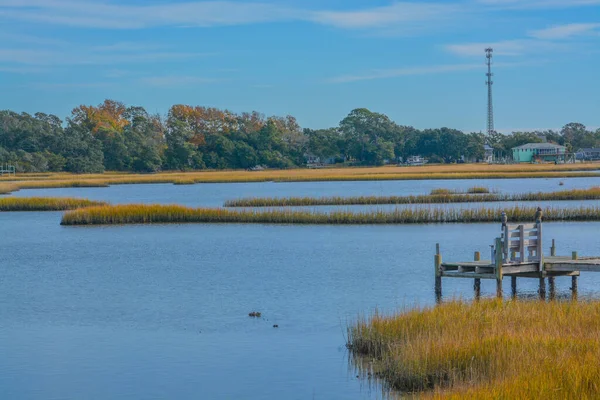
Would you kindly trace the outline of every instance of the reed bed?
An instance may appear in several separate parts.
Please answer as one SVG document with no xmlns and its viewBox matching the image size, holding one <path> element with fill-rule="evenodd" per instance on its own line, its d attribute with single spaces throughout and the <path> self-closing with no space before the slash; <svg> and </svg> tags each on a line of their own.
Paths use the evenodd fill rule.
<svg viewBox="0 0 600 400">
<path fill-rule="evenodd" d="M 375 315 L 368 319 L 362 319 L 348 328 L 348 346 L 355 354 L 375 359 L 375 369 L 378 376 L 393 389 L 414 394 L 424 398 L 449 399 L 600 399 L 600 301 L 560 302 L 482 300 L 471 304 L 458 300 L 432 308 L 409 310 L 393 316 Z"/>
<path fill-rule="evenodd" d="M 359 212 L 343 211 L 333 211 L 325 214 L 313 211 L 303 211 L 272 209 L 256 210 L 232 210 L 217 208 L 192 208 L 176 205 L 154 205 L 134 204 L 132 205 L 107 205 L 74 210 L 64 214 L 61 224 L 66 225 L 147 224 L 160 223 L 250 223 L 273 224 L 386 224 L 463 223 L 494 222 L 499 221 L 499 210 L 492 208 L 464 209 L 432 208 L 407 208 L 391 210 L 379 210 Z M 600 221 L 600 207 L 580 207 L 567 209 L 551 208 L 544 210 L 544 221 Z M 533 221 L 535 217 L 536 207 L 522 207 L 516 206 L 504 210 L 509 220 L 514 222 L 523 221 Z"/>
<path fill-rule="evenodd" d="M 252 182 L 350 181 L 399 180 L 450 179 L 498 179 L 572 177 L 600 177 L 600 164 L 548 165 L 502 165 L 462 164 L 460 165 L 435 165 L 409 168 L 393 166 L 378 167 L 303 169 L 252 171 L 214 171 L 168 172 L 153 174 L 135 174 L 116 172 L 109 172 L 102 174 L 87 174 L 79 175 L 63 173 L 25 174 L 8 177 L 0 177 L 0 182 L 13 182 L 23 189 L 30 188 L 57 187 L 100 186 L 123 184 L 144 184 L 175 183 L 179 184 L 208 183 Z"/>
<path fill-rule="evenodd" d="M 474 194 L 486 194 L 490 193 L 490 189 L 486 187 L 476 186 L 475 186 L 467 189 L 467 193 Z"/>
<path fill-rule="evenodd" d="M 491 192 L 489 188 L 485 187 L 474 186 L 469 188 L 465 191 L 449 189 L 445 188 L 440 188 L 432 189 L 430 193 L 432 195 L 441 195 L 464 194 L 466 193 L 471 194 L 486 194 Z"/>
<path fill-rule="evenodd" d="M 11 183 L 0 183 L 0 195 L 9 194 L 11 193 L 19 190 L 19 186 L 16 185 Z"/>
<path fill-rule="evenodd" d="M 35 189 L 58 188 L 74 188 L 97 187 L 109 187 L 109 183 L 105 182 L 93 180 L 69 180 L 45 181 L 39 180 L 41 181 L 29 181 L 15 182 L 19 189 Z"/>
<path fill-rule="evenodd" d="M 58 211 L 73 210 L 86 207 L 106 205 L 108 203 L 88 200 L 87 199 L 67 198 L 29 197 L 31 198 L 9 197 L 4 198 L 0 198 L 0 212 L 17 211 Z"/>
<path fill-rule="evenodd" d="M 588 189 L 572 190 L 546 193 L 542 192 L 514 194 L 484 193 L 480 194 L 444 192 L 448 189 L 434 189 L 436 194 L 426 195 L 390 196 L 320 197 L 322 198 L 306 197 L 270 198 L 245 198 L 226 201 L 224 207 L 272 207 L 305 206 L 357 205 L 424 204 L 465 203 L 490 202 L 542 201 L 591 200 L 600 199 L 600 186 Z"/>
</svg>

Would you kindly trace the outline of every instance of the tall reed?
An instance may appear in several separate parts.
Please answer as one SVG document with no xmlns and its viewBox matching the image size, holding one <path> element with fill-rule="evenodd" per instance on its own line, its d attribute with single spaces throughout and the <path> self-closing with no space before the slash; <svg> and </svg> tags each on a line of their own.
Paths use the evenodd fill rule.
<svg viewBox="0 0 600 400">
<path fill-rule="evenodd" d="M 320 197 L 322 198 L 306 197 L 268 198 L 245 198 L 226 201 L 224 207 L 271 207 L 304 206 L 353 205 L 375 205 L 398 204 L 429 204 L 462 203 L 525 201 L 555 201 L 578 200 L 595 200 L 600 199 L 600 186 L 588 189 L 575 189 L 566 191 L 513 194 L 488 193 L 478 194 L 454 194 L 450 192 L 443 192 L 439 189 L 435 189 L 437 194 L 426 195 L 390 196 Z"/>
<path fill-rule="evenodd" d="M 482 300 L 471 304 L 459 301 L 451 302 L 432 308 L 410 310 L 391 316 L 375 315 L 368 319 L 362 319 L 348 328 L 348 345 L 354 353 L 374 358 L 377 374 L 394 389 L 406 392 L 415 392 L 422 398 L 451 399 L 600 399 L 600 302 L 558 302 Z"/>
<path fill-rule="evenodd" d="M 313 211 L 303 211 L 272 209 L 246 210 L 233 210 L 214 208 L 192 208 L 176 205 L 153 205 L 136 204 L 92 207 L 67 212 L 63 217 L 62 225 L 139 224 L 164 223 L 253 223 L 276 224 L 403 224 L 426 223 L 460 223 L 493 222 L 499 221 L 499 210 L 492 208 L 462 209 L 434 208 L 406 208 L 391 210 L 379 210 L 359 212 L 343 211 L 335 211 L 327 213 L 321 213 Z M 544 210 L 544 220 L 549 221 L 600 221 L 600 207 L 580 207 L 578 208 L 551 208 Z M 515 207 L 504 209 L 510 221 L 535 221 L 536 207 Z"/>
<path fill-rule="evenodd" d="M 8 197 L 4 198 L 0 198 L 0 212 L 13 211 L 57 211 L 72 210 L 85 207 L 105 205 L 107 204 L 105 202 L 93 201 L 85 199 L 67 198 L 58 198 L 36 197 L 25 198 L 17 197 Z"/>
</svg>

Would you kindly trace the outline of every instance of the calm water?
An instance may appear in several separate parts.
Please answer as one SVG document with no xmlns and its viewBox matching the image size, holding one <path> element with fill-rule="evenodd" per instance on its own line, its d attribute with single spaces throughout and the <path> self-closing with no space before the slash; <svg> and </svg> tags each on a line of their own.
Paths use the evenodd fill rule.
<svg viewBox="0 0 600 400">
<path fill-rule="evenodd" d="M 201 399 L 372 399 L 382 397 L 377 389 L 371 390 L 348 365 L 344 334 L 346 323 L 377 308 L 388 313 L 406 306 L 433 304 L 432 269 L 435 242 L 441 242 L 444 260 L 463 259 L 478 250 L 486 254 L 499 229 L 497 224 L 396 226 L 170 225 L 80 228 L 59 226 L 61 213 L 1 213 L 0 226 L 0 398 L 37 399 Z M 223 200 L 240 196 L 427 193 L 432 187 L 466 188 L 483 181 L 408 182 L 287 183 L 177 186 L 165 185 L 118 186 L 101 189 L 62 189 L 21 191 L 18 195 L 74 195 L 116 202 L 158 202 L 218 206 Z M 545 224 L 545 238 L 557 238 L 558 253 L 600 254 L 599 223 Z M 444 296 L 472 296 L 471 281 L 445 280 Z M 600 274 L 583 274 L 579 284 L 581 295 L 593 293 L 600 284 Z M 529 190 L 557 190 L 558 180 L 526 180 Z M 599 180 L 564 179 L 566 188 L 599 185 Z M 494 181 L 488 185 L 507 192 L 516 181 Z M 535 282 L 520 281 L 521 290 L 535 292 Z M 557 278 L 558 290 L 566 294 L 570 281 Z M 483 282 L 483 293 L 493 294 L 494 282 Z M 248 311 L 261 311 L 264 317 L 258 320 L 247 317 Z"/>
</svg>

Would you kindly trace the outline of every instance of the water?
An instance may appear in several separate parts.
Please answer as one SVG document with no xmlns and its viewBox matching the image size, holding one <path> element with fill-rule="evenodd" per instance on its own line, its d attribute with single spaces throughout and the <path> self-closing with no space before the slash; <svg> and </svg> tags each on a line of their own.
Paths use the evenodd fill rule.
<svg viewBox="0 0 600 400">
<path fill-rule="evenodd" d="M 152 184 L 144 185 L 117 185 L 106 188 L 71 188 L 22 190 L 13 194 L 21 197 L 40 196 L 51 196 L 66 197 L 71 196 L 84 197 L 94 200 L 104 200 L 115 204 L 124 203 L 156 203 L 169 204 L 174 203 L 190 206 L 221 207 L 225 201 L 242 197 L 339 196 L 383 196 L 429 194 L 432 189 L 441 188 L 466 191 L 469 187 L 478 186 L 488 187 L 501 193 L 548 192 L 573 189 L 585 189 L 595 186 L 600 186 L 600 177 L 587 178 L 506 179 L 428 180 L 341 182 L 306 182 L 276 183 L 272 182 L 252 183 L 179 185 Z M 561 187 L 560 182 L 565 183 Z"/>
<path fill-rule="evenodd" d="M 377 309 L 388 314 L 404 307 L 433 304 L 433 254 L 436 242 L 441 243 L 444 260 L 461 260 L 480 250 L 485 257 L 499 230 L 499 224 L 384 226 L 181 225 L 86 227 L 60 227 L 61 213 L 0 213 L 0 398 L 39 399 L 129 399 L 133 398 L 222 399 L 240 398 L 249 399 L 373 399 L 382 397 L 377 388 L 370 388 L 348 364 L 344 334 L 346 324 Z M 72 195 L 116 202 L 172 202 L 194 205 L 217 206 L 225 199 L 245 195 L 265 196 L 277 193 L 311 195 L 347 190 L 349 194 L 370 194 L 375 185 L 381 189 L 375 194 L 394 194 L 404 183 L 406 192 L 416 192 L 420 183 L 412 182 L 352 182 L 337 184 L 261 184 L 173 186 L 169 185 L 118 186 L 102 189 L 63 189 L 20 191 L 19 195 Z M 559 255 L 578 250 L 580 255 L 600 255 L 599 223 L 547 223 L 544 230 L 545 239 L 556 238 Z M 444 296 L 472 298 L 472 282 L 465 280 L 444 280 Z M 600 274 L 581 274 L 580 295 L 593 294 L 600 283 Z M 535 280 L 521 280 L 519 289 L 531 293 L 537 289 Z M 568 294 L 569 278 L 557 278 L 559 294 Z M 534 186 L 554 190 L 553 184 L 544 180 L 527 180 Z M 483 281 L 482 293 L 493 295 L 495 283 Z M 565 187 L 592 186 L 576 180 L 565 179 Z M 250 319 L 248 312 L 262 311 L 262 319 Z M 494 181 L 497 186 L 508 188 L 513 181 Z M 465 188 L 482 182 L 466 181 Z M 448 187 L 448 181 L 435 187 Z"/>
</svg>

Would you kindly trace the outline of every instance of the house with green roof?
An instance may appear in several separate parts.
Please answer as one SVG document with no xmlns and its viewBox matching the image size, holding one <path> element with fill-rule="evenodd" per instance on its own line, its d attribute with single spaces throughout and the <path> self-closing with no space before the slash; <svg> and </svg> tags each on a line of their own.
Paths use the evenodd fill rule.
<svg viewBox="0 0 600 400">
<path fill-rule="evenodd" d="M 518 163 L 547 162 L 560 161 L 564 161 L 566 156 L 566 147 L 560 145 L 549 143 L 529 143 L 516 147 L 512 148 L 513 160 Z"/>
</svg>

